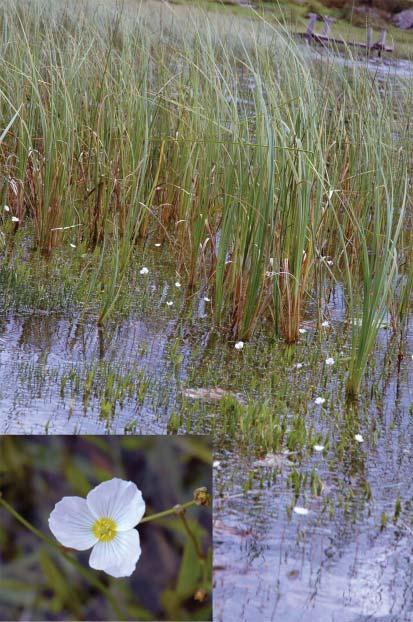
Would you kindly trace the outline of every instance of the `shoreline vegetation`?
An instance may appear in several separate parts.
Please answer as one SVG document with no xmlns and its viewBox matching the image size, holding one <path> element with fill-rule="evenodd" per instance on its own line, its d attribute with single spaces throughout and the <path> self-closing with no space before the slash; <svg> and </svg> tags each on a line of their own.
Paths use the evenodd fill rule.
<svg viewBox="0 0 413 622">
<path fill-rule="evenodd" d="M 264 325 L 274 338 L 293 344 L 299 340 L 308 305 L 315 307 L 318 326 L 326 319 L 326 301 L 332 284 L 343 284 L 351 347 L 347 383 L 348 399 L 356 398 L 380 328 L 386 321 L 400 343 L 399 356 L 404 357 L 404 339 L 410 314 L 413 279 L 411 214 L 412 134 L 410 112 L 413 106 L 412 77 L 382 79 L 366 66 L 343 66 L 332 60 L 312 57 L 284 28 L 260 17 L 253 21 L 211 15 L 201 10 L 185 13 L 163 6 L 155 19 L 152 4 L 116 4 L 104 11 L 100 3 L 72 5 L 62 2 L 3 0 L 1 15 L 0 141 L 1 275 L 3 306 L 14 309 L 39 305 L 53 311 L 54 303 L 46 294 L 51 273 L 65 303 L 68 288 L 75 291 L 79 308 L 92 309 L 101 327 L 145 287 L 145 264 L 152 248 L 161 243 L 175 269 L 187 300 L 203 295 L 212 305 L 211 325 L 220 328 L 225 339 L 248 340 Z M 27 300 L 27 282 L 35 280 L 43 274 L 35 299 Z"/>
</svg>

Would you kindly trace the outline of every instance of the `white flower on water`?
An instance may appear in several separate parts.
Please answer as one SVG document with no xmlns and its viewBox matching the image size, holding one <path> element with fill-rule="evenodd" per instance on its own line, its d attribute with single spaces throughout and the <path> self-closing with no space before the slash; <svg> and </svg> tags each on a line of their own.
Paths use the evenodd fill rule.
<svg viewBox="0 0 413 622">
<path fill-rule="evenodd" d="M 356 434 L 354 437 L 357 442 L 360 443 L 364 442 L 364 439 L 362 435 L 360 434 Z"/>
<path fill-rule="evenodd" d="M 173 301 L 168 301 L 167 300 L 166 305 L 169 307 L 173 306 Z"/>
<path fill-rule="evenodd" d="M 327 366 L 331 366 L 334 365 L 335 361 L 334 358 L 330 357 L 328 357 L 325 362 L 325 363 Z"/>
<path fill-rule="evenodd" d="M 326 400 L 325 398 L 321 397 L 317 397 L 315 400 L 315 404 L 320 405 L 324 404 Z"/>
<path fill-rule="evenodd" d="M 114 577 L 123 577 L 131 575 L 141 554 L 140 541 L 138 531 L 134 528 L 141 520 L 145 512 L 145 505 L 141 492 L 133 482 L 114 478 L 100 484 L 89 492 L 86 499 L 77 496 L 65 497 L 56 504 L 49 518 L 49 526 L 54 536 L 63 546 L 81 551 L 93 548 L 89 560 L 89 565 L 96 570 L 102 570 Z"/>
<path fill-rule="evenodd" d="M 304 334 L 308 331 L 304 328 L 299 328 L 298 332 L 301 334 Z"/>
<path fill-rule="evenodd" d="M 243 341 L 240 341 L 236 342 L 234 346 L 236 350 L 242 350 L 244 346 L 244 342 Z"/>
<path fill-rule="evenodd" d="M 8 205 L 4 205 L 4 211 L 9 212 L 10 212 L 10 207 Z"/>
<path fill-rule="evenodd" d="M 315 445 L 314 445 L 313 449 L 318 452 L 322 452 L 323 451 L 325 447 L 323 445 L 319 445 L 317 444 Z"/>
<path fill-rule="evenodd" d="M 141 268 L 140 273 L 142 275 L 147 275 L 149 273 L 149 269 L 145 266 Z"/>
<path fill-rule="evenodd" d="M 16 223 L 19 222 L 19 218 L 18 218 L 14 216 L 12 216 L 11 219 L 11 221 Z"/>
<path fill-rule="evenodd" d="M 177 281 L 176 283 L 175 281 L 175 287 L 177 288 L 181 288 L 181 283 Z"/>
<path fill-rule="evenodd" d="M 303 515 L 303 516 L 308 514 L 309 512 L 310 511 L 306 508 L 301 507 L 297 506 L 296 505 L 293 509 L 293 513 L 294 512 L 299 515 Z"/>
<path fill-rule="evenodd" d="M 322 322 L 321 325 L 321 326 L 326 328 L 330 326 L 330 322 L 326 320 Z"/>
</svg>

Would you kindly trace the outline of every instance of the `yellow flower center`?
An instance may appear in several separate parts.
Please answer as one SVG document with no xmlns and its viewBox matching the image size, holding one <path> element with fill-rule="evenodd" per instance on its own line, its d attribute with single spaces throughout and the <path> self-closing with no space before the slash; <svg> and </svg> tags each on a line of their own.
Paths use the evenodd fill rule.
<svg viewBox="0 0 413 622">
<path fill-rule="evenodd" d="M 117 530 L 117 526 L 114 520 L 107 518 L 103 518 L 96 520 L 92 528 L 93 533 L 98 540 L 105 542 L 111 541 L 115 538 Z"/>
</svg>

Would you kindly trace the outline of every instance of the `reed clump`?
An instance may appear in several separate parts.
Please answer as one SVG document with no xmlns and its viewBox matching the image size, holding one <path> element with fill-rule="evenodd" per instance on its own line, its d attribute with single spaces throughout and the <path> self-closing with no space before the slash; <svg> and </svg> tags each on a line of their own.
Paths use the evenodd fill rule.
<svg viewBox="0 0 413 622">
<path fill-rule="evenodd" d="M 0 15 L 0 52 L 3 70 L 0 79 L 0 117 L 3 130 L 0 145 L 1 199 L 10 210 L 3 213 L 3 227 L 8 236 L 14 235 L 8 218 L 14 216 L 14 229 L 26 227 L 35 248 L 48 258 L 69 239 L 102 257 L 91 280 L 105 279 L 100 324 L 111 314 L 139 240 L 166 239 L 189 291 L 207 288 L 213 300 L 215 321 L 241 340 L 250 338 L 259 322 L 270 321 L 275 334 L 289 343 L 296 342 L 309 299 L 323 307 L 324 280 L 344 282 L 352 335 L 352 350 L 348 393 L 356 395 L 383 318 L 393 309 L 399 327 L 410 313 L 412 279 L 407 270 L 411 256 L 411 173 L 413 153 L 409 112 L 412 108 L 411 79 L 379 81 L 367 68 L 315 60 L 282 29 L 263 22 L 217 23 L 206 14 L 194 12 L 187 15 L 163 8 L 156 25 L 149 10 L 127 8 L 121 13 L 75 6 L 71 11 L 63 2 L 4 0 Z"/>
</svg>

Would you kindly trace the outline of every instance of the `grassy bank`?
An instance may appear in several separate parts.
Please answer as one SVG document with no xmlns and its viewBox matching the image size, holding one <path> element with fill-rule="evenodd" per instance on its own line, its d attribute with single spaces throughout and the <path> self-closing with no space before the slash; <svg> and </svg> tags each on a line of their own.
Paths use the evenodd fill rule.
<svg viewBox="0 0 413 622">
<path fill-rule="evenodd" d="M 411 196 L 410 178 L 413 152 L 411 137 L 412 81 L 380 80 L 366 69 L 315 60 L 289 36 L 286 30 L 269 22 L 226 19 L 196 11 L 184 12 L 155 5 L 124 5 L 122 13 L 109 10 L 94 11 L 95 5 L 3 0 L 0 15 L 2 73 L 0 84 L 1 145 L 0 150 L 3 260 L 10 269 L 8 285 L 13 291 L 21 264 L 39 261 L 48 267 L 67 254 L 77 267 L 72 277 L 82 302 L 93 300 L 100 325 L 122 306 L 132 273 L 142 277 L 143 258 L 156 243 L 166 247 L 188 297 L 202 295 L 212 299 L 213 323 L 236 339 L 250 339 L 258 325 L 267 324 L 275 336 L 291 343 L 297 342 L 308 305 L 315 305 L 318 325 L 325 321 L 326 303 L 333 283 L 344 282 L 348 317 L 353 335 L 347 394 L 355 396 L 382 321 L 389 321 L 396 335 L 403 335 L 409 314 L 412 287 Z"/>
</svg>

